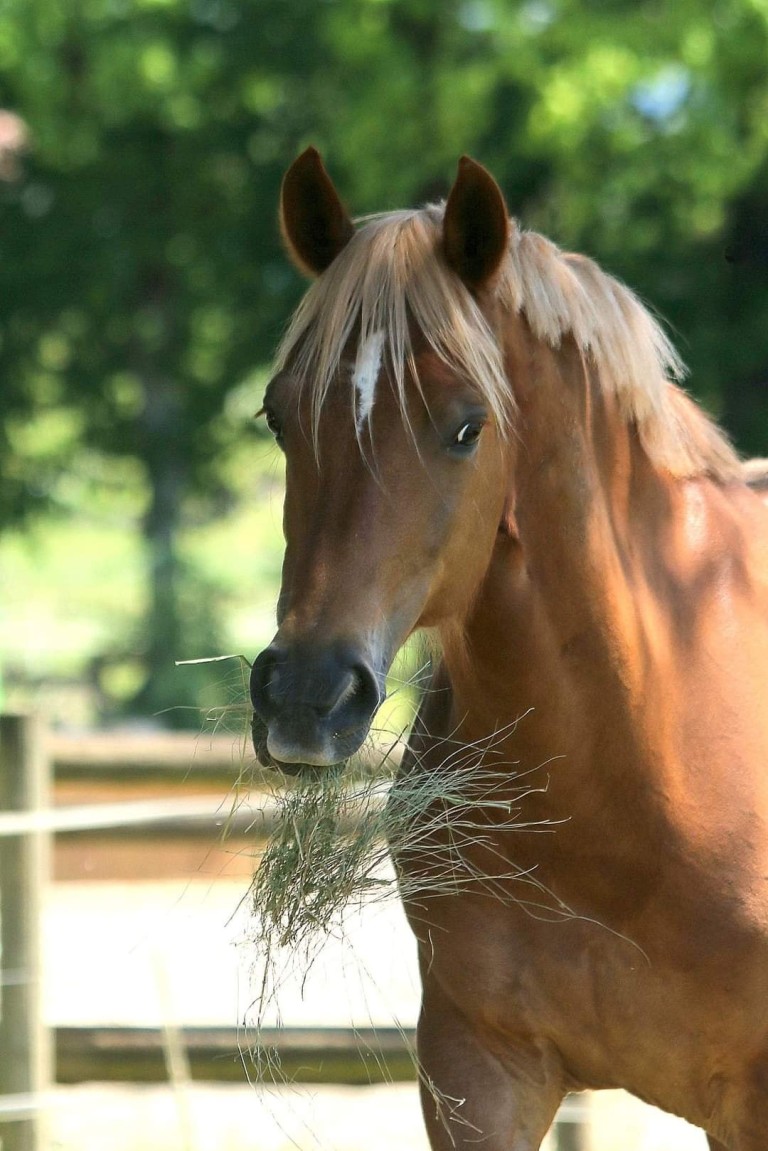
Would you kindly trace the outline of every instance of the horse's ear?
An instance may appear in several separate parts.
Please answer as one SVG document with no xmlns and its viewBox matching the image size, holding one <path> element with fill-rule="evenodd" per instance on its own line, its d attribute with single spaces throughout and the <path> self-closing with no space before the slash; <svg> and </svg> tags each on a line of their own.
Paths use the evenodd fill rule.
<svg viewBox="0 0 768 1151">
<path fill-rule="evenodd" d="M 449 265 L 472 291 L 477 291 L 490 283 L 499 269 L 508 247 L 510 228 L 509 216 L 502 192 L 494 179 L 484 167 L 466 155 L 459 160 L 457 177 L 446 203 L 443 228 L 444 253 Z"/>
<path fill-rule="evenodd" d="M 286 173 L 282 184 L 280 206 L 280 226 L 288 252 L 300 270 L 314 277 L 324 271 L 351 238 L 355 227 L 342 203 L 316 149 L 310 146 L 295 160 Z"/>
</svg>

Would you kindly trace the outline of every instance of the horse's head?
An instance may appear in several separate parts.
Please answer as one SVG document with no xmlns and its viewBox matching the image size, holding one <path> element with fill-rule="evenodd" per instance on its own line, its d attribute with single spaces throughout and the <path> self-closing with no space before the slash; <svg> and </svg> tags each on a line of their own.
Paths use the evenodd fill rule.
<svg viewBox="0 0 768 1151">
<path fill-rule="evenodd" d="M 328 766 L 358 750 L 384 694 L 385 676 L 399 647 L 414 629 L 461 621 L 480 585 L 499 531 L 508 529 L 506 502 L 508 459 L 506 428 L 511 404 L 496 329 L 498 321 L 492 286 L 508 245 L 510 223 L 501 193 L 486 170 L 465 159 L 444 209 L 376 216 L 355 230 L 316 152 L 309 150 L 296 161 L 284 178 L 281 207 L 282 229 L 293 260 L 317 278 L 290 327 L 263 403 L 267 421 L 286 457 L 285 552 L 276 638 L 255 660 L 251 679 L 257 749 L 264 760 L 293 771 L 300 765 Z"/>
</svg>

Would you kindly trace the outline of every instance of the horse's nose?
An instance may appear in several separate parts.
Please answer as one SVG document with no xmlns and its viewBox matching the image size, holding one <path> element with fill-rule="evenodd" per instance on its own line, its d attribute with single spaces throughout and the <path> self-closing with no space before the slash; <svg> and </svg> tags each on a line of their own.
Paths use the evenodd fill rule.
<svg viewBox="0 0 768 1151">
<path fill-rule="evenodd" d="M 283 709 L 297 706 L 308 707 L 320 717 L 325 717 L 356 695 L 363 700 L 372 695 L 378 703 L 378 690 L 374 675 L 364 660 L 345 660 L 346 653 L 323 652 L 315 655 L 305 652 L 289 652 L 272 645 L 258 656 L 252 668 L 250 685 L 254 709 L 266 720 Z"/>
<path fill-rule="evenodd" d="M 257 657 L 251 672 L 251 696 L 254 710 L 261 724 L 257 754 L 274 762 L 327 765 L 341 761 L 356 751 L 365 737 L 372 717 L 383 697 L 378 678 L 366 659 L 346 646 L 328 649 L 286 648 L 273 644 Z"/>
</svg>

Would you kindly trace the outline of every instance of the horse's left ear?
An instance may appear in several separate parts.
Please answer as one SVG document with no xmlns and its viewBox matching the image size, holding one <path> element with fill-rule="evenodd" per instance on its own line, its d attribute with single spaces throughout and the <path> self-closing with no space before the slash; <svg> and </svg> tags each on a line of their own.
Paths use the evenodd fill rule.
<svg viewBox="0 0 768 1151">
<path fill-rule="evenodd" d="M 300 270 L 311 276 L 319 275 L 329 265 L 350 239 L 354 231 L 353 223 L 341 201 L 316 149 L 309 147 L 295 160 L 286 173 L 282 184 L 280 206 L 280 226 L 289 254 Z"/>
<path fill-rule="evenodd" d="M 464 155 L 459 161 L 457 177 L 446 203 L 443 228 L 444 254 L 449 265 L 472 291 L 477 291 L 490 283 L 499 269 L 508 247 L 510 232 L 509 216 L 502 192 L 491 174 L 481 165 Z"/>
</svg>

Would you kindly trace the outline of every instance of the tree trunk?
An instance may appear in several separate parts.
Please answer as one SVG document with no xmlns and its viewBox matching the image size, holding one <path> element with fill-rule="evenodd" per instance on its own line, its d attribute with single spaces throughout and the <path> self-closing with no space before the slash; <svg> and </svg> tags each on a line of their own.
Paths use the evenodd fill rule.
<svg viewBox="0 0 768 1151">
<path fill-rule="evenodd" d="M 180 606 L 181 563 L 177 551 L 183 501 L 188 481 L 188 469 L 185 462 L 186 410 L 182 388 L 168 366 L 176 362 L 171 301 L 171 286 L 162 267 L 146 271 L 142 288 L 143 305 L 136 316 L 137 332 L 133 360 L 143 390 L 143 407 L 139 420 L 138 453 L 145 466 L 151 494 L 149 507 L 143 523 L 148 600 L 146 609 L 141 657 L 147 678 L 129 705 L 132 711 L 152 715 L 163 712 L 163 721 L 177 727 L 182 718 L 174 709 L 191 701 L 181 698 L 184 687 L 174 662 L 183 657 Z"/>
</svg>

